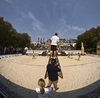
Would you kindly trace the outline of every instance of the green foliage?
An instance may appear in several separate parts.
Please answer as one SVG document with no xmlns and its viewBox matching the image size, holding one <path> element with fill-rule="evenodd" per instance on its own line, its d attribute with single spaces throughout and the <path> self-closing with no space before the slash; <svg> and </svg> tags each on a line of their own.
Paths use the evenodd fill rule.
<svg viewBox="0 0 100 98">
<path fill-rule="evenodd" d="M 97 43 L 100 41 L 100 26 L 96 27 L 98 28 L 92 28 L 89 30 L 85 32 L 77 37 L 77 43 L 76 41 L 77 45 L 76 43 L 76 49 L 81 49 L 81 42 L 85 43 L 84 44 L 84 45 L 86 52 L 90 52 L 88 51 L 95 52 L 96 50 Z"/>
<path fill-rule="evenodd" d="M 31 47 L 31 49 L 34 49 L 34 44 L 32 42 L 29 47 Z"/>
<path fill-rule="evenodd" d="M 0 17 L 0 46 L 4 47 L 8 47 L 12 46 L 16 48 L 17 47 L 23 48 L 27 46 L 28 47 L 29 46 L 31 41 L 31 37 L 26 33 L 19 33 L 15 30 L 11 24 L 11 23 L 8 22 L 3 20 L 3 17 Z"/>
</svg>

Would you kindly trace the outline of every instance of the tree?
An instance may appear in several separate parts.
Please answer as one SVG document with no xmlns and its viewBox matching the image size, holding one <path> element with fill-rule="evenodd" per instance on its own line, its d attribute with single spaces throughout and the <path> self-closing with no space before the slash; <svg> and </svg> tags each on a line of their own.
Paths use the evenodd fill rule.
<svg viewBox="0 0 100 98">
<path fill-rule="evenodd" d="M 77 37 L 77 43 L 76 41 L 77 45 L 76 43 L 76 49 L 80 49 L 81 45 L 81 42 L 85 43 L 84 44 L 85 50 L 88 52 L 95 52 L 96 51 L 96 47 L 97 43 L 100 39 L 100 26 L 96 27 L 98 28 L 92 28 L 89 30 L 85 32 Z"/>
<path fill-rule="evenodd" d="M 17 47 L 23 48 L 27 46 L 27 48 L 30 44 L 31 40 L 31 37 L 27 34 L 29 33 L 18 33 L 14 28 L 10 22 L 6 21 L 4 21 L 3 17 L 0 17 L 0 46 L 3 47 L 11 47 L 11 46 L 16 48 Z"/>
<path fill-rule="evenodd" d="M 0 18 L 0 45 L 3 46 L 10 46 L 12 41 L 11 42 L 12 37 L 11 39 L 13 33 L 16 33 L 16 30 L 12 27 L 11 23 L 8 22 L 3 20 Z"/>
</svg>

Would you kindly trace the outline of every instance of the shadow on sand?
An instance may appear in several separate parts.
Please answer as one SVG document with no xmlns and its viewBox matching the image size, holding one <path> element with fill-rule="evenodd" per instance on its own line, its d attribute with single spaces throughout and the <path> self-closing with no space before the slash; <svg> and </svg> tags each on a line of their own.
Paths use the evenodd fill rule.
<svg viewBox="0 0 100 98">
<path fill-rule="evenodd" d="M 99 93 L 100 93 L 100 78 L 99 80 L 90 85 L 87 86 L 80 89 L 70 91 L 62 92 L 54 92 L 54 90 L 52 94 L 53 96 L 52 98 L 96 98 L 100 98 L 100 96 L 99 94 L 99 97 L 98 97 L 96 95 Z M 8 80 L 4 77 L 1 75 L 0 76 L 0 88 L 6 92 L 7 94 L 11 96 L 11 98 L 38 98 L 37 96 L 37 92 L 36 94 L 35 90 L 30 89 L 26 88 L 20 86 L 15 84 Z M 96 97 L 93 97 L 95 96 L 96 96 Z"/>
</svg>

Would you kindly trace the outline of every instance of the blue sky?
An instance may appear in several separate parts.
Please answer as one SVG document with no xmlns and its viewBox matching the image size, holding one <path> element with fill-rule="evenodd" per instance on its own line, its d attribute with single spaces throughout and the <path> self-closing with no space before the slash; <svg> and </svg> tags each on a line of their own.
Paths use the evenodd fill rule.
<svg viewBox="0 0 100 98">
<path fill-rule="evenodd" d="M 36 41 L 37 38 L 44 38 L 45 41 L 55 34 L 55 32 L 58 32 L 59 37 L 62 38 L 68 39 L 73 38 L 77 38 L 77 36 L 83 33 L 87 30 L 91 29 L 93 27 L 100 26 L 100 0 L 0 0 L 0 16 L 4 17 L 4 20 L 10 22 L 17 32 L 22 33 L 28 33 L 31 38 L 32 41 Z"/>
</svg>

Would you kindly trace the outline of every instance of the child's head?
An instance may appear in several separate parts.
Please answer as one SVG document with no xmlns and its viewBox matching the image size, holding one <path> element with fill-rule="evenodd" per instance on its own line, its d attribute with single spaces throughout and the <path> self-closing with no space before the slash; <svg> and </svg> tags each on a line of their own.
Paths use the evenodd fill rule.
<svg viewBox="0 0 100 98">
<path fill-rule="evenodd" d="M 44 79 L 40 78 L 38 81 L 38 85 L 40 86 L 40 92 L 42 95 L 45 91 L 44 92 L 45 83 Z"/>
<path fill-rule="evenodd" d="M 38 85 L 41 87 L 45 87 L 45 83 L 44 79 L 40 78 L 38 81 Z"/>
</svg>

